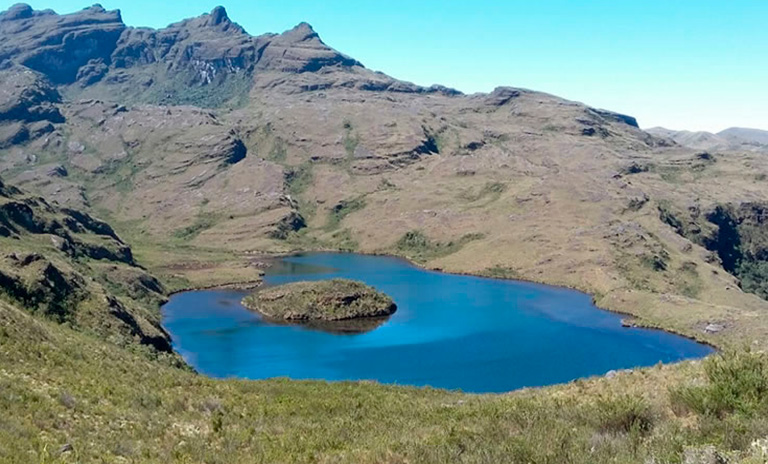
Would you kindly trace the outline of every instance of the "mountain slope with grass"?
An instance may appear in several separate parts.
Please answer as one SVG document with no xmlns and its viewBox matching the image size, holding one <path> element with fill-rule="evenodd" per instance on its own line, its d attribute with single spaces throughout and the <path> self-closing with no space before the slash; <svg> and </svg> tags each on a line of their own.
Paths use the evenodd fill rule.
<svg viewBox="0 0 768 464">
<path fill-rule="evenodd" d="M 3 297 L 9 302 L 26 308 L 33 313 L 86 332 L 92 332 L 121 346 L 147 345 L 152 350 L 172 356 L 170 337 L 160 325 L 159 314 L 155 307 L 165 301 L 165 289 L 157 279 L 136 264 L 130 247 L 118 237 L 111 226 L 80 211 L 60 207 L 39 197 L 29 195 L 0 180 L 0 287 Z"/>
<path fill-rule="evenodd" d="M 86 214 L 61 207 L 2 183 L 0 187 L 0 223 L 3 229 L 0 245 L 0 404 L 0 462 L 160 462 L 398 462 L 626 462 L 732 458 L 758 463 L 767 456 L 765 414 L 768 410 L 768 359 L 763 355 L 742 352 L 712 359 L 617 373 L 565 385 L 501 395 L 481 395 L 355 382 L 332 383 L 282 380 L 254 381 L 209 379 L 192 371 L 167 350 L 168 337 L 157 324 L 158 306 L 164 299 L 165 289 L 135 262 L 130 250 L 109 225 Z"/>
<path fill-rule="evenodd" d="M 173 461 L 202 462 L 715 462 L 723 459 L 765 461 L 766 361 L 762 354 L 744 354 L 642 370 L 506 395 L 475 395 L 358 383 L 213 381 L 190 371 L 170 349 L 170 339 L 160 326 L 159 305 L 170 291 L 227 284 L 259 285 L 263 254 L 326 249 L 402 255 L 428 268 L 565 285 L 591 293 L 599 306 L 627 314 L 632 323 L 664 328 L 726 348 L 768 348 L 768 303 L 765 299 L 764 207 L 768 204 L 768 166 L 763 152 L 729 144 L 705 149 L 687 146 L 665 133 L 641 131 L 635 118 L 527 89 L 500 87 L 490 93 L 469 95 L 438 85 L 425 87 L 395 79 L 333 49 L 305 22 L 281 34 L 250 35 L 219 9 L 157 30 L 125 26 L 119 13 L 96 6 L 65 16 L 19 4 L 0 14 L 0 305 L 0 456 L 7 462 Z"/>
<path fill-rule="evenodd" d="M 506 395 L 469 395 L 455 392 L 350 382 L 333 383 L 279 380 L 262 381 L 214 380 L 111 343 L 0 300 L 0 405 L 5 412 L 0 419 L 0 462 L 199 462 L 222 463 L 290 462 L 561 462 L 724 462 L 762 463 L 766 459 L 768 362 L 763 355 L 745 354 L 717 357 L 703 362 L 650 368 L 543 389 L 526 390 Z"/>
<path fill-rule="evenodd" d="M 4 40 L 0 80 L 13 83 L 0 94 L 0 135 L 6 134 L 0 149 L 0 167 L 5 178 L 28 191 L 105 218 L 131 243 L 144 264 L 172 289 L 258 281 L 260 272 L 252 257 L 261 253 L 322 249 L 399 254 L 428 267 L 475 274 L 520 278 L 578 288 L 594 295 L 599 305 L 637 317 L 636 323 L 662 327 L 722 345 L 768 341 L 767 302 L 742 291 L 759 287 L 721 264 L 719 255 L 669 224 L 659 210 L 668 207 L 704 217 L 724 206 L 768 201 L 763 179 L 768 173 L 764 156 L 750 150 L 702 152 L 640 130 L 634 118 L 526 89 L 501 87 L 488 94 L 465 95 L 442 86 L 422 87 L 375 72 L 325 44 L 305 22 L 284 33 L 251 36 L 228 17 L 224 8 L 156 30 L 126 27 L 118 14 L 94 7 L 66 16 L 17 5 L 0 16 L 0 35 Z M 47 65 L 68 54 L 81 38 L 84 44 L 69 76 L 53 76 Z"/>
</svg>

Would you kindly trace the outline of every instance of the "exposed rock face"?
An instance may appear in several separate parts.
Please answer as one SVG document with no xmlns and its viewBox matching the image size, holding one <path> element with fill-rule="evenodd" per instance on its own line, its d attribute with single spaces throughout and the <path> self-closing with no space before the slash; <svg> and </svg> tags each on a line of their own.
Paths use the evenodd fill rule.
<svg viewBox="0 0 768 464">
<path fill-rule="evenodd" d="M 50 234 L 55 247 L 73 257 L 88 257 L 94 259 L 104 259 L 123 262 L 127 264 L 134 264 L 131 249 L 119 239 L 110 226 L 84 213 L 70 209 L 62 209 L 54 207 L 41 198 L 25 197 L 18 193 L 0 196 L 0 226 L 3 230 L 2 235 L 9 237 L 18 237 L 23 234 Z"/>
<path fill-rule="evenodd" d="M 593 112 L 603 118 L 619 122 L 621 122 L 636 128 L 639 128 L 637 121 L 634 117 L 626 115 L 605 110 L 596 109 L 592 109 Z"/>
<path fill-rule="evenodd" d="M 287 210 L 289 211 L 274 224 L 272 231 L 268 232 L 271 238 L 283 240 L 287 238 L 291 232 L 295 232 L 307 226 L 305 220 L 299 213 L 294 210 Z"/>
<path fill-rule="evenodd" d="M 80 275 L 63 271 L 40 254 L 10 253 L 2 258 L 2 263 L 0 267 L 0 289 L 13 299 L 20 302 L 29 308 L 36 308 L 46 314 L 62 320 L 66 320 L 77 301 L 83 297 L 80 293 L 84 291 L 85 283 Z"/>
<path fill-rule="evenodd" d="M 166 352 L 171 352 L 170 338 L 160 325 L 157 315 L 148 314 L 137 302 L 154 305 L 164 300 L 164 289 L 157 280 L 135 265 L 130 248 L 122 242 L 109 225 L 82 212 L 53 205 L 41 198 L 27 195 L 0 180 L 0 293 L 20 303 L 27 309 L 45 314 L 50 317 L 112 336 L 116 335 L 129 338 Z M 40 252 L 28 252 L 31 247 Z M 122 299 L 112 293 L 118 292 Z"/>
<path fill-rule="evenodd" d="M 64 118 L 59 109 L 61 98 L 57 90 L 41 75 L 27 68 L 19 66 L 12 66 L 8 69 L 0 71 L 0 149 L 5 148 L 39 138 L 53 131 L 55 127 L 51 124 L 64 122 Z"/>
<path fill-rule="evenodd" d="M 181 69 L 191 65 L 201 66 L 205 63 L 213 67 L 226 67 L 244 69 L 253 64 L 258 58 L 256 45 L 248 34 L 238 25 L 229 20 L 223 7 L 217 7 L 209 14 L 179 22 L 160 30 L 141 28 L 128 28 L 120 38 L 112 58 L 115 68 L 129 68 L 134 66 L 151 64 L 157 62 L 164 62 L 172 69 Z M 215 76 L 208 74 L 206 68 L 200 66 L 201 78 L 209 83 Z"/>
<path fill-rule="evenodd" d="M 41 11 L 34 11 L 27 5 L 19 4 L 0 14 L 0 35 L 3 39 L 0 43 L 0 62 L 10 60 L 45 74 L 54 83 L 70 83 L 75 80 L 81 67 L 92 61 L 100 61 L 108 65 L 118 39 L 125 29 L 118 11 L 109 12 L 98 6 L 87 8 L 75 14 L 65 15 L 58 15 L 49 10 Z"/>
<path fill-rule="evenodd" d="M 302 23 L 280 35 L 262 37 L 256 40 L 268 41 L 258 65 L 258 69 L 292 73 L 315 72 L 327 66 L 362 67 L 361 63 L 330 48 L 324 44 L 317 33 L 306 23 Z"/>
<path fill-rule="evenodd" d="M 393 314 L 396 310 L 396 305 L 389 297 L 360 282 L 342 279 L 333 279 L 327 281 L 297 282 L 259 290 L 243 300 L 245 306 L 262 314 L 270 319 L 292 321 L 342 321 L 351 319 L 384 317 Z"/>
<path fill-rule="evenodd" d="M 97 86 L 84 94 L 156 103 L 192 103 L 204 106 L 217 106 L 243 98 L 251 87 L 253 76 L 260 76 L 261 85 L 270 87 L 286 85 L 284 81 L 276 80 L 273 73 L 309 73 L 307 82 L 290 88 L 295 92 L 351 85 L 363 90 L 424 93 L 459 94 L 454 90 L 439 86 L 424 88 L 366 70 L 359 62 L 328 47 L 309 24 L 303 23 L 282 34 L 270 34 L 254 37 L 228 18 L 224 7 L 216 7 L 211 13 L 179 22 L 159 30 L 126 27 L 118 11 L 107 11 L 97 5 L 73 14 L 59 15 L 50 10 L 35 11 L 27 5 L 19 4 L 0 14 L 0 63 L 17 63 L 40 72 L 57 84 L 75 84 L 74 88 L 82 90 Z M 323 76 L 309 74 L 332 69 L 345 69 L 349 71 L 344 77 L 331 72 Z M 196 86 L 198 90 L 189 95 L 189 86 Z M 211 87 L 215 83 L 215 95 Z"/>
<path fill-rule="evenodd" d="M 711 261 L 718 263 L 728 272 L 739 278 L 741 287 L 747 291 L 768 299 L 768 201 L 718 204 L 705 211 L 696 206 L 691 206 L 686 211 L 666 206 L 659 208 L 660 219 L 672 227 L 679 234 L 713 252 Z"/>
<path fill-rule="evenodd" d="M 56 104 L 61 103 L 61 98 L 57 90 L 51 86 L 43 76 L 37 73 L 21 67 L 13 67 L 6 70 L 0 71 L 0 121 L 16 121 L 29 122 L 48 121 L 54 123 L 59 123 L 65 121 Z"/>
</svg>

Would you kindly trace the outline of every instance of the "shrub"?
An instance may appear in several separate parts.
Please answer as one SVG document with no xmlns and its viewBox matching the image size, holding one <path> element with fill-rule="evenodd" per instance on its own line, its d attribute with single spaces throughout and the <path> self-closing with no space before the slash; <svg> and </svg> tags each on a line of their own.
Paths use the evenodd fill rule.
<svg viewBox="0 0 768 464">
<path fill-rule="evenodd" d="M 294 196 L 300 195 L 302 193 L 312 184 L 314 178 L 311 164 L 305 164 L 289 169 L 285 172 L 284 179 L 285 184 L 289 193 Z"/>
<path fill-rule="evenodd" d="M 336 229 L 345 217 L 352 213 L 362 209 L 367 205 L 363 196 L 347 200 L 343 200 L 338 203 L 331 209 L 326 226 L 327 231 Z"/>
<path fill-rule="evenodd" d="M 213 227 L 217 223 L 219 219 L 218 215 L 211 213 L 205 213 L 201 212 L 196 218 L 194 223 L 188 226 L 174 231 L 173 236 L 178 239 L 185 240 L 190 240 L 195 238 L 204 231 Z"/>
<path fill-rule="evenodd" d="M 603 433 L 639 433 L 644 434 L 648 432 L 653 428 L 654 420 L 654 415 L 650 406 L 643 397 L 635 396 L 626 395 L 615 398 L 608 399 L 602 398 L 598 400 L 597 405 L 598 429 Z"/>
<path fill-rule="evenodd" d="M 742 289 L 746 292 L 753 293 L 764 299 L 768 299 L 768 262 L 764 261 L 742 261 L 736 270 L 736 274 L 740 281 Z"/>
<path fill-rule="evenodd" d="M 446 242 L 441 242 L 433 241 L 422 232 L 418 230 L 414 230 L 405 233 L 395 244 L 396 250 L 417 261 L 424 261 L 449 255 L 458 251 L 468 243 L 481 239 L 485 236 L 480 233 L 475 233 L 465 234 L 457 240 L 453 240 Z"/>
<path fill-rule="evenodd" d="M 701 385 L 687 386 L 672 390 L 671 397 L 674 405 L 703 415 L 721 418 L 734 413 L 751 416 L 757 414 L 768 412 L 768 363 L 765 356 L 747 351 L 742 351 L 714 356 L 704 361 L 704 367 L 708 383 Z"/>
</svg>

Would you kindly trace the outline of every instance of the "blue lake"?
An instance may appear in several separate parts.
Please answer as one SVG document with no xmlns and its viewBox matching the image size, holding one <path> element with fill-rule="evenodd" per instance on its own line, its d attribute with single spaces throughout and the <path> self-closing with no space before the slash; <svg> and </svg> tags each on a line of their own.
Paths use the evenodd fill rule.
<svg viewBox="0 0 768 464">
<path fill-rule="evenodd" d="M 223 290 L 192 291 L 174 295 L 162 309 L 164 326 L 172 335 L 175 349 L 198 371 L 209 376 L 259 379 L 282 377 L 297 379 L 353 380 L 367 379 L 387 383 L 457 389 L 469 392 L 502 392 L 528 386 L 542 386 L 605 373 L 610 370 L 644 366 L 706 356 L 712 348 L 662 331 L 621 327 L 621 316 L 596 308 L 588 295 L 572 290 L 530 283 L 456 275 L 424 270 L 398 258 L 335 253 L 311 253 L 285 258 L 267 271 L 267 286 L 294 281 L 344 277 L 362 281 L 393 297 L 399 309 L 393 316 L 371 331 L 353 334 L 329 332 L 296 325 L 274 325 L 241 306 L 240 301 L 248 292 Z"/>
</svg>

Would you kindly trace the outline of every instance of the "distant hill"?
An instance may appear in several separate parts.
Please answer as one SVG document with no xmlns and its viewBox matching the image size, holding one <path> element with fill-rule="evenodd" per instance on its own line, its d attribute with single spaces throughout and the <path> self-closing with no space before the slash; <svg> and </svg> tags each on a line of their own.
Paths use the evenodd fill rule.
<svg viewBox="0 0 768 464">
<path fill-rule="evenodd" d="M 718 136 L 722 137 L 727 140 L 744 145 L 768 146 L 768 131 L 764 130 L 756 129 L 734 127 L 722 131 L 718 133 Z"/>
<path fill-rule="evenodd" d="M 645 131 L 657 137 L 669 139 L 682 146 L 698 149 L 714 151 L 731 150 L 768 151 L 768 131 L 756 129 L 733 127 L 717 133 L 702 131 L 693 132 L 684 130 L 680 131 L 671 130 L 661 127 L 654 127 Z"/>
</svg>

